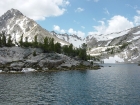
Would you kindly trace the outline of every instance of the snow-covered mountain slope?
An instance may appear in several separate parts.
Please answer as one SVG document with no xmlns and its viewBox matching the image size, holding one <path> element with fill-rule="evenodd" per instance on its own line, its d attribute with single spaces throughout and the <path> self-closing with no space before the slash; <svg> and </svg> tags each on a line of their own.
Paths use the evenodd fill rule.
<svg viewBox="0 0 140 105">
<path fill-rule="evenodd" d="M 94 38 L 98 41 L 106 41 L 114 39 L 114 38 L 122 36 L 130 32 L 132 29 L 125 29 L 127 30 L 123 30 L 119 32 L 114 32 L 107 34 L 102 34 L 98 35 L 98 34 L 89 35 L 87 41 L 90 41 L 88 40 Z"/>
<path fill-rule="evenodd" d="M 50 33 L 55 36 L 63 40 L 73 44 L 73 46 L 74 46 L 78 48 L 79 47 L 84 43 L 85 43 L 85 40 L 80 37 L 79 37 L 76 35 L 69 35 L 65 33 L 66 34 L 57 34 L 56 32 L 52 31 Z"/>
<path fill-rule="evenodd" d="M 140 31 L 140 27 L 138 26 L 130 29 L 128 29 L 120 32 L 116 32 L 106 35 L 100 35 L 102 36 L 96 35 L 90 35 L 86 37 L 86 41 L 87 45 L 89 48 L 102 47 L 114 45 L 117 45 L 122 44 L 126 42 L 130 42 L 136 39 L 139 39 L 140 37 L 139 38 Z M 111 37 L 109 36 L 115 37 L 113 38 L 108 38 L 107 36 Z M 96 37 L 97 36 L 99 37 Z"/>
<path fill-rule="evenodd" d="M 39 42 L 43 42 L 44 37 L 47 37 L 45 36 L 52 38 L 57 42 L 59 42 L 63 45 L 68 45 L 69 43 L 56 37 L 52 35 L 46 30 L 44 29 L 33 20 L 25 16 L 19 11 L 15 9 L 10 9 L 12 10 L 8 10 L 5 14 L 0 17 L 0 32 L 3 31 L 5 31 L 8 36 L 9 33 L 12 37 L 13 41 L 18 42 L 20 39 L 21 35 L 23 35 L 23 39 L 25 39 L 25 37 L 28 37 L 28 41 L 30 41 L 34 40 L 34 36 L 38 35 L 38 40 Z"/>
<path fill-rule="evenodd" d="M 91 38 L 87 43 L 88 47 L 92 50 L 90 50 L 87 52 L 91 55 L 95 55 L 93 56 L 97 55 L 102 57 L 102 60 L 103 58 L 105 62 L 110 62 L 108 63 L 113 62 L 111 63 L 116 62 L 123 62 L 132 63 L 136 63 L 140 61 L 140 26 L 139 26 L 126 30 L 129 31 L 125 34 L 118 37 L 112 38 L 114 39 L 98 41 L 97 39 L 93 38 Z M 119 32 L 118 34 L 120 34 Z M 92 43 L 93 42 L 95 43 Z"/>
</svg>

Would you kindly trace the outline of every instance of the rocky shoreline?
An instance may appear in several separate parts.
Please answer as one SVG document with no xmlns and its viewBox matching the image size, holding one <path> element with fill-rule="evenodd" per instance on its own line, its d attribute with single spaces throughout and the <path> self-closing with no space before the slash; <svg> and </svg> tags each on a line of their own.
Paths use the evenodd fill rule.
<svg viewBox="0 0 140 105">
<path fill-rule="evenodd" d="M 78 70 L 95 69 L 100 69 L 100 66 L 98 65 L 91 65 L 90 62 L 86 61 L 79 60 L 76 58 L 72 58 L 62 54 L 54 53 L 43 53 L 43 50 L 39 48 L 30 48 L 12 47 L 2 47 L 4 48 L 0 48 L 0 72 L 3 73 L 3 72 L 8 73 L 22 72 L 37 71 L 52 71 L 69 70 Z M 33 54 L 34 50 L 36 53 L 36 55 Z"/>
</svg>

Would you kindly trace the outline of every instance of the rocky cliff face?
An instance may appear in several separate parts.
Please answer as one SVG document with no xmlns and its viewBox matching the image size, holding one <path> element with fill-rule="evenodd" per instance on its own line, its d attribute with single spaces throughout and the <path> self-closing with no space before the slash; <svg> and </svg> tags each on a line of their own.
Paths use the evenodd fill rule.
<svg viewBox="0 0 140 105">
<path fill-rule="evenodd" d="M 0 32 L 5 31 L 7 36 L 9 33 L 12 37 L 12 41 L 13 39 L 14 43 L 19 41 L 22 34 L 23 36 L 24 41 L 26 36 L 30 42 L 33 40 L 34 40 L 34 36 L 38 35 L 38 41 L 41 42 L 43 41 L 44 37 L 47 37 L 45 36 L 52 38 L 54 38 L 55 41 L 61 43 L 63 45 L 68 45 L 69 43 L 56 37 L 56 36 L 51 35 L 48 31 L 44 29 L 33 20 L 25 16 L 19 11 L 15 9 L 10 9 L 12 10 L 8 10 L 5 14 L 0 17 Z"/>
</svg>

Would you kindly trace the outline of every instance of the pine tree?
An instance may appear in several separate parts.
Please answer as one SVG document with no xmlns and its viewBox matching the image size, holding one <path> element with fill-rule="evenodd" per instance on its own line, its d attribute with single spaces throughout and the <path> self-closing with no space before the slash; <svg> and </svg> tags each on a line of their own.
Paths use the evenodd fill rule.
<svg viewBox="0 0 140 105">
<path fill-rule="evenodd" d="M 33 56 L 36 56 L 36 51 L 34 51 L 33 54 Z"/>
<path fill-rule="evenodd" d="M 2 47 L 2 43 L 1 36 L 0 37 L 0 47 Z"/>
<path fill-rule="evenodd" d="M 23 43 L 24 47 L 29 47 L 30 45 L 30 43 L 28 41 L 28 37 L 25 37 L 25 42 Z"/>
<path fill-rule="evenodd" d="M 2 34 L 0 32 L 0 47 L 2 47 Z"/>
<path fill-rule="evenodd" d="M 54 51 L 58 53 L 61 53 L 61 44 L 57 42 L 54 46 Z"/>
<path fill-rule="evenodd" d="M 79 57 L 83 60 L 87 60 L 87 58 L 86 49 L 80 49 L 79 53 Z"/>
<path fill-rule="evenodd" d="M 63 53 L 68 55 L 69 51 L 68 45 L 64 45 L 63 48 Z"/>
<path fill-rule="evenodd" d="M 82 45 L 82 49 L 86 49 L 87 48 L 87 44 L 83 43 Z"/>
<path fill-rule="evenodd" d="M 10 47 L 14 44 L 12 44 L 11 36 L 10 34 L 8 39 L 7 46 Z"/>
<path fill-rule="evenodd" d="M 48 52 L 48 46 L 49 48 L 48 42 L 48 38 L 46 36 L 44 39 L 43 48 L 44 52 Z"/>
<path fill-rule="evenodd" d="M 54 39 L 52 37 L 50 40 L 49 47 L 49 49 L 52 53 L 54 50 Z"/>
<path fill-rule="evenodd" d="M 2 32 L 2 45 L 5 46 L 6 46 L 6 39 L 5 32 Z"/>
<path fill-rule="evenodd" d="M 70 44 L 68 49 L 69 53 L 68 51 L 69 55 L 71 55 L 72 57 L 73 53 L 73 46 L 74 45 Z"/>
<path fill-rule="evenodd" d="M 23 45 L 23 33 L 20 39 L 19 43 L 22 48 Z"/>
<path fill-rule="evenodd" d="M 33 47 L 38 47 L 37 36 L 37 34 L 34 38 Z"/>
</svg>

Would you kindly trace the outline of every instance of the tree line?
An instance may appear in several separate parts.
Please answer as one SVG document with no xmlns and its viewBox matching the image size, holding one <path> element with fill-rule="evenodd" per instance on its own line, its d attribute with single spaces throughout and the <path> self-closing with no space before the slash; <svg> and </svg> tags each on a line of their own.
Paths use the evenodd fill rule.
<svg viewBox="0 0 140 105">
<path fill-rule="evenodd" d="M 61 55 L 61 53 L 72 57 L 76 57 L 76 56 L 83 60 L 88 60 L 86 59 L 90 57 L 86 54 L 86 48 L 87 46 L 84 42 L 80 48 L 75 48 L 72 44 L 68 45 L 60 46 L 62 45 L 58 42 L 55 43 L 53 38 L 51 38 L 45 37 L 42 43 L 37 40 L 38 39 L 37 35 L 35 36 L 33 41 L 32 42 L 28 42 L 28 37 L 25 38 L 25 41 L 23 41 L 23 34 L 20 38 L 20 41 L 17 43 L 16 44 L 21 47 L 26 47 L 39 48 L 43 49 L 44 53 L 48 53 L 53 52 L 60 53 Z M 15 44 L 13 44 L 13 41 L 10 34 L 6 40 L 6 36 L 4 32 L 3 31 L 0 35 L 0 47 L 5 47 L 3 46 L 10 47 L 15 46 Z M 35 53 L 37 52 L 34 52 L 34 55 L 36 55 Z"/>
<path fill-rule="evenodd" d="M 8 39 L 6 39 L 6 37 L 5 32 L 1 32 L 3 33 L 0 33 L 0 47 L 5 47 L 3 46 L 10 47 L 15 46 L 15 44 L 13 44 L 13 42 L 11 38 L 11 35 L 8 36 Z"/>
</svg>

